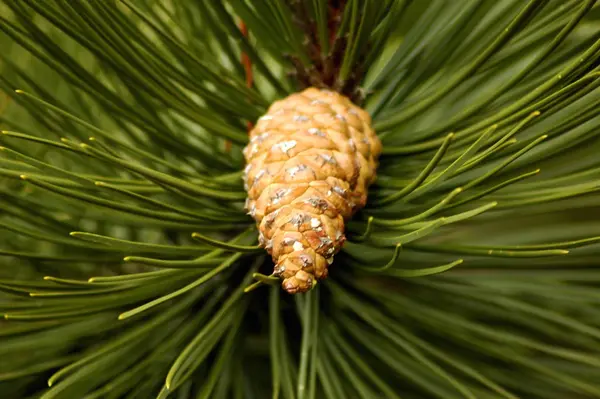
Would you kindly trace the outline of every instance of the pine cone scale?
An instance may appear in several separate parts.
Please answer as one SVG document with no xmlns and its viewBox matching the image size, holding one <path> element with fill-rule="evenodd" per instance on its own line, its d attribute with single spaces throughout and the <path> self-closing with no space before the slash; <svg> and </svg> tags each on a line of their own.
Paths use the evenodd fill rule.
<svg viewBox="0 0 600 399">
<path fill-rule="evenodd" d="M 290 293 L 307 292 L 317 280 L 326 278 L 329 266 L 345 242 L 345 221 L 366 204 L 366 189 L 374 179 L 381 144 L 371 127 L 369 115 L 339 93 L 310 88 L 274 103 L 265 115 L 259 119 L 250 134 L 250 142 L 244 150 L 247 166 L 245 170 L 245 185 L 248 193 L 247 210 L 256 220 L 260 233 L 259 242 L 271 255 L 275 264 L 274 274 L 283 278 L 282 287 Z"/>
</svg>

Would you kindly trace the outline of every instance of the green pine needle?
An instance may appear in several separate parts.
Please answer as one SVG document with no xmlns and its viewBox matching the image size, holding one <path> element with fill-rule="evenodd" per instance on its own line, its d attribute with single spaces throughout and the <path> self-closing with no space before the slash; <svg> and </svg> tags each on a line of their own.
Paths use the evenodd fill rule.
<svg viewBox="0 0 600 399">
<path fill-rule="evenodd" d="M 600 252 L 599 196 L 600 188 L 600 7 L 596 0 L 417 1 L 397 0 L 208 1 L 152 0 L 128 1 L 0 0 L 0 315 L 0 396 L 10 398 L 272 398 L 276 399 L 353 398 L 535 398 L 552 399 L 600 397 L 600 273 L 596 259 Z M 305 295 L 284 295 L 271 262 L 257 243 L 257 228 L 244 210 L 246 195 L 242 182 L 247 129 L 273 102 L 310 84 L 339 90 L 370 112 L 384 150 L 366 208 L 346 224 L 348 241 L 330 269 L 330 276 Z M 251 63 L 253 85 L 249 85 L 242 52 Z"/>
</svg>

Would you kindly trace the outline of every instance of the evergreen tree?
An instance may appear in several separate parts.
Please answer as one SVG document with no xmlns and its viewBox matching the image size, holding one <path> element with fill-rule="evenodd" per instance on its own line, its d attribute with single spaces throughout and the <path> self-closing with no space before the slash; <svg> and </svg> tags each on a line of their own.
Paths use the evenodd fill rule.
<svg viewBox="0 0 600 399">
<path fill-rule="evenodd" d="M 600 9 L 595 0 L 289 0 L 0 0 L 0 234 L 0 397 L 9 399 L 176 398 L 478 398 L 600 398 L 600 213 L 598 192 L 600 185 Z M 366 205 L 345 222 L 345 243 L 329 268 L 329 276 L 294 296 L 285 291 L 255 220 L 248 213 L 244 151 L 250 132 L 272 105 L 308 88 L 337 92 L 368 113 L 383 148 Z"/>
</svg>

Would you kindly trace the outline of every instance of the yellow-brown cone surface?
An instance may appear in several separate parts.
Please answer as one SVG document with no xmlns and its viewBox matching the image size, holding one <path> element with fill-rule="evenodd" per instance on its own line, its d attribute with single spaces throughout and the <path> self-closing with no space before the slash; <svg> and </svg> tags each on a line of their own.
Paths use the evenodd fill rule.
<svg viewBox="0 0 600 399">
<path fill-rule="evenodd" d="M 367 186 L 374 180 L 378 157 L 381 151 L 381 143 L 372 128 L 370 115 L 341 94 L 332 91 L 310 88 L 273 103 L 267 114 L 261 117 L 250 134 L 250 142 L 243 151 L 247 163 L 244 179 L 248 196 L 246 208 L 259 227 L 259 241 L 272 256 L 275 265 L 274 274 L 283 279 L 282 286 L 288 293 L 307 292 L 316 281 L 326 277 L 334 256 L 341 248 L 345 240 L 344 222 L 367 203 Z"/>
</svg>

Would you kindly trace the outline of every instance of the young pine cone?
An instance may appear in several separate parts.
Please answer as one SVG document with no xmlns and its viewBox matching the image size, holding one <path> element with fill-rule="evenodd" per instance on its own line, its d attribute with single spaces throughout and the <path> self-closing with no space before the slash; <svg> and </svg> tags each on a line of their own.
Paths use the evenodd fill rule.
<svg viewBox="0 0 600 399">
<path fill-rule="evenodd" d="M 341 94 L 327 90 L 309 88 L 272 104 L 267 114 L 260 118 L 250 134 L 250 142 L 243 151 L 247 163 L 244 180 L 248 196 L 246 208 L 259 227 L 259 242 L 271 254 L 275 265 L 274 274 L 283 279 L 282 286 L 288 293 L 306 292 L 311 289 L 316 280 L 326 279 L 329 266 L 345 241 L 344 222 L 367 203 L 367 186 L 374 181 L 378 157 L 381 151 L 381 143 L 372 128 L 370 115 Z"/>
</svg>

